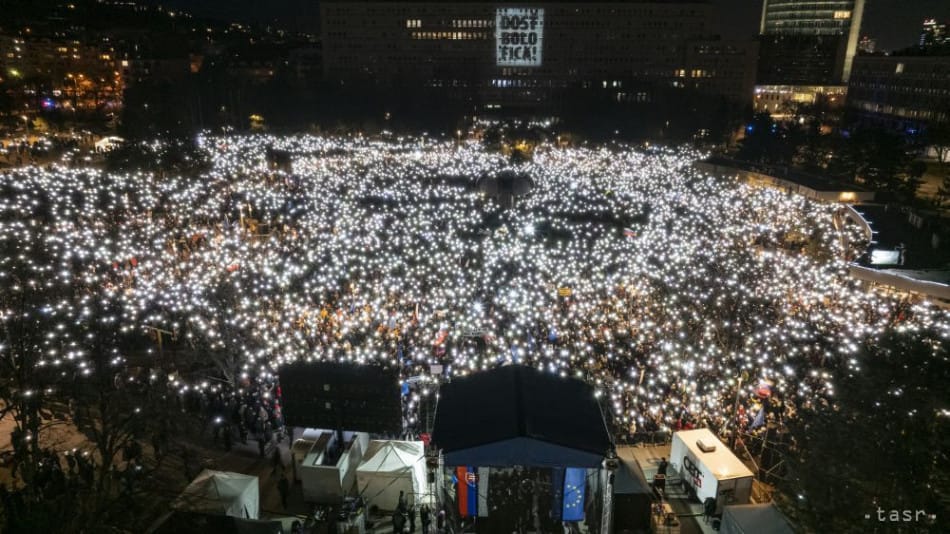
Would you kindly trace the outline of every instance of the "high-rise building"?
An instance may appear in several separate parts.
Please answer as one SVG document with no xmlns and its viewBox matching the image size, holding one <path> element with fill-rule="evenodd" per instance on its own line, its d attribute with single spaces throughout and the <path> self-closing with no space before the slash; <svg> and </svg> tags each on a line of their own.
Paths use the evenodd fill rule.
<svg viewBox="0 0 950 534">
<path fill-rule="evenodd" d="M 950 29 L 947 22 L 940 23 L 933 19 L 928 19 L 924 21 L 919 41 L 919 47 L 926 48 L 950 45 Z"/>
<path fill-rule="evenodd" d="M 846 84 L 849 77 L 854 56 L 857 50 L 865 0 L 765 0 L 761 20 L 762 47 L 760 55 L 759 84 L 784 84 L 823 85 Z"/>
<path fill-rule="evenodd" d="M 767 111 L 774 114 L 792 108 L 788 104 L 812 104 L 820 100 L 832 106 L 843 105 L 854 57 L 858 49 L 859 35 L 865 0 L 764 0 L 760 28 L 760 49 L 754 105 L 757 111 Z"/>
</svg>

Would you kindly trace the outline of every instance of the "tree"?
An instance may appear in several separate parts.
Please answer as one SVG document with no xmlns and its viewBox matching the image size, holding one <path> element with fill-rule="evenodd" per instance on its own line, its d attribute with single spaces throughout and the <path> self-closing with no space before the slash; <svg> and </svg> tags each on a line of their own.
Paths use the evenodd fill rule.
<svg viewBox="0 0 950 534">
<path fill-rule="evenodd" d="M 776 126 L 769 113 L 758 113 L 746 127 L 745 132 L 745 136 L 740 143 L 738 157 L 747 161 L 764 163 L 770 161 L 770 157 L 775 147 L 775 137 L 772 130 Z"/>
<path fill-rule="evenodd" d="M 160 390 L 141 387 L 142 373 L 126 364 L 127 349 L 134 350 L 134 343 L 121 325 L 122 311 L 117 299 L 99 290 L 119 276 L 118 269 L 73 259 L 69 252 L 77 235 L 64 231 L 51 240 L 46 233 L 18 231 L 18 220 L 33 220 L 49 229 L 65 205 L 82 205 L 90 209 L 72 213 L 95 211 L 97 220 L 115 220 L 123 208 L 97 203 L 98 199 L 67 183 L 59 190 L 35 183 L 29 174 L 8 176 L 0 185 L 0 196 L 17 199 L 18 210 L 6 210 L 0 218 L 0 274 L 4 280 L 0 293 L 0 418 L 12 419 L 11 441 L 14 449 L 12 465 L 13 491 L 0 490 L 0 532 L 110 532 L 109 525 L 132 525 L 143 532 L 148 514 L 141 514 L 137 502 L 155 503 L 159 487 L 150 471 L 154 466 L 118 458 L 120 451 L 132 447 L 170 412 Z M 54 449 L 62 439 L 80 440 L 80 453 L 64 455 Z M 115 243 L 118 229 L 92 231 L 102 243 Z"/>
<path fill-rule="evenodd" d="M 939 165 L 943 166 L 947 164 L 946 160 L 950 157 L 950 124 L 946 123 L 934 123 L 926 129 L 923 141 L 933 149 Z M 950 121 L 950 110 L 945 114 Z"/>
<path fill-rule="evenodd" d="M 942 206 L 950 197 L 950 168 L 944 168 L 942 171 L 941 182 L 936 197 L 937 206 Z"/>
<path fill-rule="evenodd" d="M 923 510 L 940 518 L 950 517 L 950 502 L 946 497 L 950 491 L 950 420 L 945 391 L 950 379 L 950 357 L 937 332 L 909 333 L 892 332 L 876 342 L 868 341 L 858 359 L 861 367 L 842 377 L 833 397 L 799 410 L 797 418 L 788 422 L 793 441 L 784 459 L 788 475 L 779 485 L 778 503 L 794 521 L 807 532 L 842 532 L 865 531 L 877 524 L 879 510 Z M 923 519 L 911 525 L 913 532 L 939 532 L 939 526 Z"/>
<path fill-rule="evenodd" d="M 868 186 L 873 189 L 896 193 L 909 188 L 904 182 L 909 166 L 913 159 L 907 150 L 906 143 L 899 134 L 880 128 L 862 128 L 852 132 L 849 142 L 845 144 L 839 160 L 836 164 L 837 170 L 847 175 L 852 180 L 860 178 Z"/>
</svg>

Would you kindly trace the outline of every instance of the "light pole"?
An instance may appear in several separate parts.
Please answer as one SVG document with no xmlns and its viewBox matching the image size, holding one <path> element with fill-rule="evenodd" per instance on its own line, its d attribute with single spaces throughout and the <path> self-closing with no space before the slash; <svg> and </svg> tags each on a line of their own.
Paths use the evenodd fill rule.
<svg viewBox="0 0 950 534">
<path fill-rule="evenodd" d="M 20 118 L 24 120 L 25 130 L 25 138 L 29 143 L 29 117 L 26 115 L 22 115 Z"/>
<path fill-rule="evenodd" d="M 734 404 L 734 408 L 732 413 L 734 426 L 733 433 L 731 437 L 731 444 L 730 448 L 734 450 L 735 448 L 739 430 L 738 411 L 742 384 L 748 374 L 744 371 L 738 377 L 737 391 Z"/>
</svg>

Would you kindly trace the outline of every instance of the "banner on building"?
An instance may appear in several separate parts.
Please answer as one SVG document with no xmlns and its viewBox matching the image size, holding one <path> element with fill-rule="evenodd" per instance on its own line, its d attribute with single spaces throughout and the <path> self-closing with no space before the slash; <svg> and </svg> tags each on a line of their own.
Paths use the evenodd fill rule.
<svg viewBox="0 0 950 534">
<path fill-rule="evenodd" d="M 496 66 L 519 67 L 541 67 L 542 61 L 544 14 L 544 8 L 529 8 L 505 7 L 496 9 Z"/>
</svg>

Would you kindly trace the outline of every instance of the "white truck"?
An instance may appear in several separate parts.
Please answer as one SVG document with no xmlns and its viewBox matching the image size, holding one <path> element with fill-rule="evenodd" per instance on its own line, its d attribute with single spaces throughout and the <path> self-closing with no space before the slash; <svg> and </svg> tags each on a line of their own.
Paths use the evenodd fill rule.
<svg viewBox="0 0 950 534">
<path fill-rule="evenodd" d="M 673 436 L 670 463 L 674 470 L 700 502 L 705 502 L 708 497 L 716 500 L 716 515 L 721 514 L 724 506 L 749 503 L 752 489 L 753 474 L 743 462 L 738 458 L 707 428 L 675 432 Z"/>
</svg>

